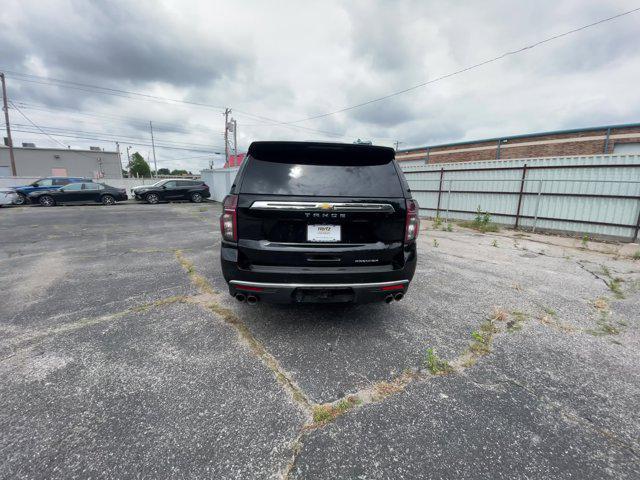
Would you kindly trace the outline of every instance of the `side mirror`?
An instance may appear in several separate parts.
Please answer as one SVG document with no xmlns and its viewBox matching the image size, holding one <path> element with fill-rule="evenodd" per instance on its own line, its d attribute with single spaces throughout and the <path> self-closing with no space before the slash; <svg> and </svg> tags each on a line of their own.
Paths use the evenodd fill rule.
<svg viewBox="0 0 640 480">
<path fill-rule="evenodd" d="M 167 188 L 166 185 L 161 185 L 163 186 L 160 188 L 165 189 Z"/>
<path fill-rule="evenodd" d="M 65 190 L 65 188 L 63 187 L 59 189 L 60 192 L 64 192 Z"/>
</svg>

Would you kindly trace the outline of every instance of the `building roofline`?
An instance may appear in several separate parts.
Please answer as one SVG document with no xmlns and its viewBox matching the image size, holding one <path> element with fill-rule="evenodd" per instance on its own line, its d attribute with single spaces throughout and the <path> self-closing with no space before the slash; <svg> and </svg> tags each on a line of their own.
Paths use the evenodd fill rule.
<svg viewBox="0 0 640 480">
<path fill-rule="evenodd" d="M 102 153 L 117 154 L 117 151 L 112 151 L 102 150 L 98 151 L 86 149 L 74 149 L 51 147 L 30 147 L 14 146 L 13 149 L 16 150 L 35 150 L 39 151 L 48 150 L 53 151 L 74 152 L 78 152 L 95 154 Z M 9 147 L 5 145 L 0 145 L 0 148 L 9 149 Z"/>
<path fill-rule="evenodd" d="M 465 145 L 477 143 L 492 142 L 496 142 L 502 140 L 508 140 L 550 135 L 572 133 L 578 133 L 587 131 L 613 129 L 618 128 L 623 128 L 640 127 L 640 123 L 630 123 L 628 124 L 620 124 L 578 128 L 574 129 L 559 130 L 515 135 L 490 138 L 447 143 L 414 147 L 404 149 L 400 149 L 395 153 L 409 153 L 418 150 L 422 150 L 426 149 Z"/>
</svg>

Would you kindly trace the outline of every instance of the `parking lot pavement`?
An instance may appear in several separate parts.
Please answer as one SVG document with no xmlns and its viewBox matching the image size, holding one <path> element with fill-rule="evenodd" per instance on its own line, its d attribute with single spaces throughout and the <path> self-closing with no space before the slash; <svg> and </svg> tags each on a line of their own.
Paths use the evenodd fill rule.
<svg viewBox="0 0 640 480">
<path fill-rule="evenodd" d="M 214 204 L 134 205 L 106 207 L 13 208 L 0 211 L 0 288 L 3 293 L 0 330 L 0 478 L 133 477 L 192 478 L 637 478 L 640 473 L 640 399 L 639 262 L 615 253 L 605 254 L 532 235 L 480 234 L 469 230 L 423 231 L 419 240 L 419 265 L 408 294 L 400 303 L 344 307 L 245 305 L 230 298 L 219 270 L 217 218 L 219 207 Z"/>
</svg>

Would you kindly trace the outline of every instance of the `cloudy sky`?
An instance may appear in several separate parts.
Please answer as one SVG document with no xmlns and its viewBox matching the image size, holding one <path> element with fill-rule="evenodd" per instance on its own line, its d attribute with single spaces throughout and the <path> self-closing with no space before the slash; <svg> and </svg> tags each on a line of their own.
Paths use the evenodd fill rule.
<svg viewBox="0 0 640 480">
<path fill-rule="evenodd" d="M 55 1 L 4 0 L 0 15 L 0 69 L 6 72 L 14 131 L 14 143 L 33 142 L 39 146 L 58 145 L 52 140 L 74 147 L 97 145 L 113 150 L 117 140 L 147 156 L 151 150 L 148 123 L 153 120 L 156 135 L 158 167 L 183 168 L 195 171 L 207 166 L 213 152 L 223 152 L 223 108 L 230 107 L 238 125 L 238 141 L 241 151 L 253 140 L 268 139 L 353 141 L 358 138 L 389 146 L 399 140 L 401 148 L 522 133 L 607 124 L 640 122 L 640 11 L 418 89 L 376 103 L 311 120 L 300 120 L 332 112 L 410 87 L 563 32 L 640 6 L 638 2 L 577 0 L 524 2 L 489 0 L 482 1 L 235 1 Z"/>
</svg>

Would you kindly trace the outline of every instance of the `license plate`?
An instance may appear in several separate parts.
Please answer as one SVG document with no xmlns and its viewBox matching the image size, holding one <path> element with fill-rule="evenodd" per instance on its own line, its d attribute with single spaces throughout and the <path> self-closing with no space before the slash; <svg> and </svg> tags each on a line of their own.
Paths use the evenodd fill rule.
<svg viewBox="0 0 640 480">
<path fill-rule="evenodd" d="M 307 225 L 307 241 L 312 242 L 337 242 L 341 241 L 341 225 Z"/>
</svg>

